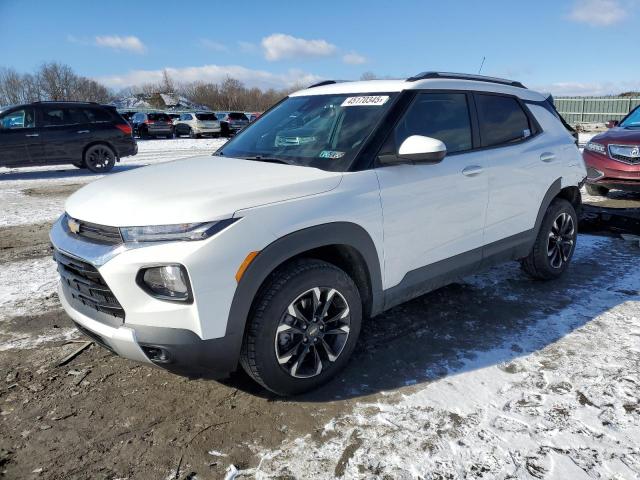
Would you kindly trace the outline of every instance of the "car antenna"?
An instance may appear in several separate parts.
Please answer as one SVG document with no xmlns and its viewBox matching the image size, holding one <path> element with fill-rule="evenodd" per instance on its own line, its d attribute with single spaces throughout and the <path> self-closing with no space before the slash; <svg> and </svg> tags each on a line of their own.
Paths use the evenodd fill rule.
<svg viewBox="0 0 640 480">
<path fill-rule="evenodd" d="M 482 61 L 480 67 L 478 71 L 478 74 L 480 74 L 482 70 L 483 66 L 485 62 L 486 57 L 484 56 L 483 55 Z"/>
</svg>

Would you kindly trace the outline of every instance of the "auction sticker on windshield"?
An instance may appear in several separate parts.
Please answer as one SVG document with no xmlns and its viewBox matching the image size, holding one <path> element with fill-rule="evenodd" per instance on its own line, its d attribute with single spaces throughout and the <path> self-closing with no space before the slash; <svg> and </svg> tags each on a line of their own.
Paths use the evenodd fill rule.
<svg viewBox="0 0 640 480">
<path fill-rule="evenodd" d="M 355 97 L 349 97 L 345 99 L 341 105 L 342 107 L 361 106 L 380 106 L 385 104 L 388 100 L 390 96 L 359 96 Z"/>
</svg>

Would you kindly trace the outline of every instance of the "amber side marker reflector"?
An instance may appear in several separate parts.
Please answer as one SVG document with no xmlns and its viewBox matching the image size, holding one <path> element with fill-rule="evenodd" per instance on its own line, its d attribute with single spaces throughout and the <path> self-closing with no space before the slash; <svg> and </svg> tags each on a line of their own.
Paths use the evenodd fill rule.
<svg viewBox="0 0 640 480">
<path fill-rule="evenodd" d="M 241 279 L 246 270 L 258 254 L 260 252 L 256 251 L 251 251 L 246 257 L 239 267 L 235 275 L 235 278 L 238 283 Z"/>
</svg>

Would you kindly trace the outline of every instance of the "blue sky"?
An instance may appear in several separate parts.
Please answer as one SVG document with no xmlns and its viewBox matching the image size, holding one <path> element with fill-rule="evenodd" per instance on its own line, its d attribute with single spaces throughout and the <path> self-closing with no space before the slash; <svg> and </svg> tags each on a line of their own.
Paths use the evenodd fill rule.
<svg viewBox="0 0 640 480">
<path fill-rule="evenodd" d="M 71 65 L 77 73 L 101 80 L 113 89 L 157 80 L 166 67 L 176 80 L 219 80 L 230 74 L 251 86 L 276 87 L 328 78 L 356 79 L 367 70 L 381 76 L 404 77 L 427 69 L 476 73 L 484 55 L 486 59 L 483 73 L 515 78 L 532 87 L 547 90 L 555 94 L 604 94 L 640 88 L 638 24 L 640 17 L 640 0 L 540 0 L 528 2 L 500 0 L 490 1 L 349 0 L 295 1 L 165 1 L 144 2 L 122 1 L 36 1 L 0 0 L 0 65 L 28 73 L 45 61 L 59 61 Z"/>
</svg>

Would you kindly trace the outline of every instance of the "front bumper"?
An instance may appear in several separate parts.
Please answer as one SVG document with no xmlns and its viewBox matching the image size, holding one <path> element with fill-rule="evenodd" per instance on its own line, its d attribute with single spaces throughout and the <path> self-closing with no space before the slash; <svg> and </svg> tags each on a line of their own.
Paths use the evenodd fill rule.
<svg viewBox="0 0 640 480">
<path fill-rule="evenodd" d="M 98 284 L 66 270 L 59 287 L 59 296 L 63 307 L 81 332 L 120 356 L 139 362 L 156 365 L 172 372 L 191 377 L 224 378 L 237 367 L 243 332 L 227 328 L 227 316 L 217 318 L 221 313 L 209 307 L 205 298 L 198 304 L 198 295 L 205 296 L 202 290 L 196 292 L 196 301 L 192 304 L 162 301 L 152 297 L 135 284 L 135 275 L 143 265 L 158 262 L 169 262 L 170 258 L 189 267 L 194 262 L 203 263 L 197 253 L 207 242 L 183 242 L 178 249 L 169 243 L 141 248 L 133 248 L 124 244 L 116 245 L 97 244 L 78 237 L 67 230 L 60 218 L 53 226 L 50 236 L 61 270 L 70 264 L 60 263 L 60 255 L 72 258 L 81 267 L 93 277 L 104 283 Z M 110 316 L 114 302 L 111 295 L 115 297 L 117 305 L 124 310 Z M 218 307 L 225 305 L 218 296 Z M 192 275 L 200 277 L 192 267 Z M 207 318 L 204 325 L 199 318 Z M 200 279 L 199 286 L 207 285 Z M 107 304 L 105 294 L 110 298 Z M 217 293 L 225 293 L 223 288 Z"/>
<path fill-rule="evenodd" d="M 585 150 L 583 153 L 583 158 L 589 173 L 587 183 L 598 185 L 609 188 L 637 191 L 640 190 L 640 164 L 629 164 L 616 160 L 604 155 L 595 153 Z"/>
</svg>

